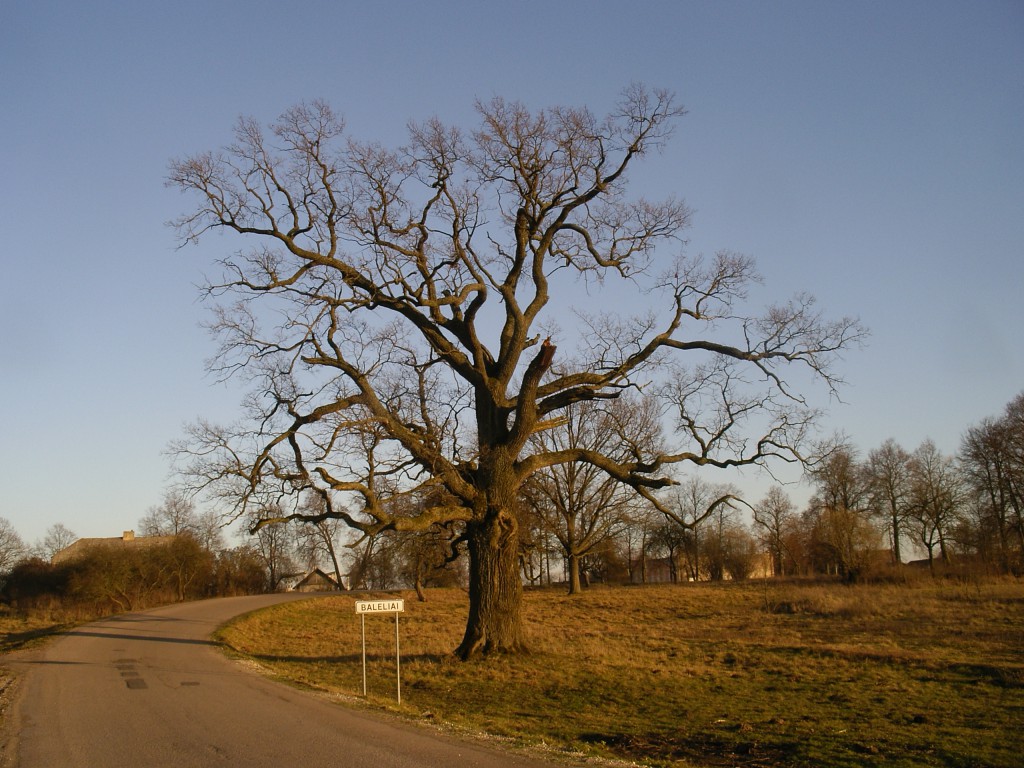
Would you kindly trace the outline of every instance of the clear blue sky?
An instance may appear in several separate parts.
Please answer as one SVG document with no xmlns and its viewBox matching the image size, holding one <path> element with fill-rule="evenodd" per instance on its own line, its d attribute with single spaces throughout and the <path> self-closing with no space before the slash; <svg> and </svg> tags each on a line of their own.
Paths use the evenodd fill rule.
<svg viewBox="0 0 1024 768">
<path fill-rule="evenodd" d="M 240 393 L 210 381 L 202 365 L 213 349 L 200 324 L 206 313 L 194 287 L 217 254 L 239 246 L 229 238 L 212 236 L 201 247 L 177 250 L 167 222 L 190 204 L 163 184 L 169 158 L 222 146 L 240 113 L 270 120 L 295 102 L 323 97 L 346 116 L 351 135 L 400 143 L 407 121 L 436 115 L 449 122 L 471 125 L 474 99 L 499 95 L 532 105 L 583 104 L 602 114 L 631 81 L 672 89 L 689 110 L 667 152 L 646 162 L 636 176 L 637 189 L 654 198 L 675 192 L 696 209 L 690 249 L 707 252 L 725 248 L 753 254 L 766 278 L 766 295 L 781 300 L 802 289 L 814 293 L 830 315 L 858 315 L 874 334 L 867 348 L 847 356 L 845 404 L 829 403 L 828 427 L 846 432 L 865 453 L 891 436 L 910 450 L 930 436 L 944 452 L 955 452 L 964 429 L 1001 409 L 1024 385 L 1024 2 L 957 2 L 511 2 L 182 2 L 5 0 L 0 6 L 0 424 L 0 512 L 30 541 L 59 521 L 83 536 L 117 535 L 160 501 L 170 466 L 161 451 L 197 416 L 230 422 Z"/>
</svg>

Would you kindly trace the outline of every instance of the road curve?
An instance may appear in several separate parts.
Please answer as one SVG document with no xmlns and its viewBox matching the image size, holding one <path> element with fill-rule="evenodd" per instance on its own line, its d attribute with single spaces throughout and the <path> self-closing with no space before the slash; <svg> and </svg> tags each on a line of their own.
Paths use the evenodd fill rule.
<svg viewBox="0 0 1024 768">
<path fill-rule="evenodd" d="M 491 750 L 371 714 L 353 711 L 314 695 L 269 681 L 226 658 L 209 638 L 212 632 L 230 617 L 300 596 L 272 595 L 209 600 L 114 617 L 77 628 L 42 647 L 8 657 L 2 661 L 18 678 L 14 700 L 6 714 L 8 738 L 3 764 L 24 768 L 209 768 L 213 766 L 245 766 L 249 768 L 420 768 L 450 766 L 539 768 L 547 763 Z"/>
</svg>

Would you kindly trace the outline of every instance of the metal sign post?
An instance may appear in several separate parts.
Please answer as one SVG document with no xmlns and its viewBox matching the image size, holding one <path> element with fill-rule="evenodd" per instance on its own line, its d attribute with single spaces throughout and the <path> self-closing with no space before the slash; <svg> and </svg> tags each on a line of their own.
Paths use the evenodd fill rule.
<svg viewBox="0 0 1024 768">
<path fill-rule="evenodd" d="M 366 661 L 366 648 L 365 625 L 365 616 L 361 616 L 362 650 L 362 671 L 363 693 L 364 699 L 367 695 L 367 684 Z"/>
<path fill-rule="evenodd" d="M 355 601 L 355 612 L 360 615 L 362 635 L 362 658 L 363 692 L 364 698 L 367 694 L 366 651 L 365 618 L 366 613 L 395 613 L 396 684 L 397 704 L 401 705 L 400 658 L 399 633 L 399 613 L 404 611 L 404 599 L 387 599 L 385 600 L 377 600 Z"/>
</svg>

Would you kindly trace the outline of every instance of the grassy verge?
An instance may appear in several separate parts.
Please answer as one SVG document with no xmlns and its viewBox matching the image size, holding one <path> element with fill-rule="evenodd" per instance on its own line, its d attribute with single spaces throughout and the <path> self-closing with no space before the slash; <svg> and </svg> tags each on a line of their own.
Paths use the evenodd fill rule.
<svg viewBox="0 0 1024 768">
<path fill-rule="evenodd" d="M 574 599 L 554 591 L 527 592 L 526 611 L 532 654 L 459 664 L 448 653 L 457 643 L 467 612 L 462 592 L 436 590 L 421 604 L 409 593 L 401 620 L 403 714 L 525 744 L 638 761 L 651 766 L 1020 766 L 1022 761 L 1020 728 L 1024 720 L 1024 583 L 1007 582 L 978 585 L 850 586 L 735 584 L 592 589 Z M 360 627 L 351 596 L 341 595 L 279 606 L 223 628 L 220 638 L 237 652 L 252 657 L 276 675 L 319 690 L 350 696 L 361 696 Z M 394 618 L 367 617 L 369 705 L 395 709 Z"/>
<path fill-rule="evenodd" d="M 28 616 L 14 615 L 7 612 L 0 611 L 0 655 L 30 646 L 64 630 L 73 625 L 71 621 L 56 620 L 49 616 Z"/>
</svg>

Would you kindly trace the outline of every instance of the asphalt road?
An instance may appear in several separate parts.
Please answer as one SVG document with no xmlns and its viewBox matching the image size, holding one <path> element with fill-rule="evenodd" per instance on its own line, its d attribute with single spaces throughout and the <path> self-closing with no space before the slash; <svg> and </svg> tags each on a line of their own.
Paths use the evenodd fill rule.
<svg viewBox="0 0 1024 768">
<path fill-rule="evenodd" d="M 211 766 L 244 766 L 248 768 L 417 768 L 451 766 L 539 768 L 552 765 L 450 738 L 381 716 L 351 710 L 323 698 L 264 679 L 237 662 L 227 659 L 209 639 L 216 627 L 233 616 L 296 597 L 273 595 L 201 601 L 116 617 L 77 628 L 45 646 L 8 657 L 2 661 L 18 678 L 13 699 L 4 717 L 7 735 L 3 763 L 21 768 L 207 768 Z"/>
</svg>

